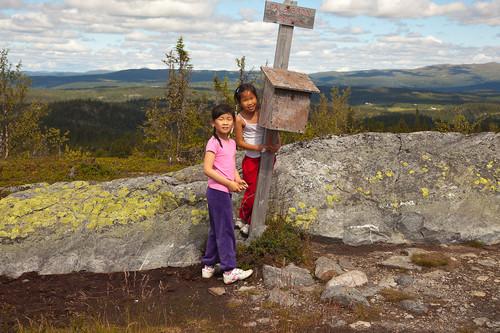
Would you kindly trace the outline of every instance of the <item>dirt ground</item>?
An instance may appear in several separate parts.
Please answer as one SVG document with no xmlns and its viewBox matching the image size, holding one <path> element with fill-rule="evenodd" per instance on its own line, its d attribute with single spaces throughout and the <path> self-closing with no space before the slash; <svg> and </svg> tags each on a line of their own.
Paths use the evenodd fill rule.
<svg viewBox="0 0 500 333">
<path fill-rule="evenodd" d="M 422 282 L 401 289 L 423 301 L 429 310 L 426 314 L 408 313 L 396 304 L 380 297 L 368 298 L 373 306 L 366 308 L 354 307 L 346 308 L 320 301 L 320 296 L 325 282 L 318 282 L 314 287 L 291 292 L 301 300 L 297 306 L 280 306 L 267 300 L 271 288 L 263 284 L 261 271 L 257 270 L 248 280 L 225 286 L 219 274 L 208 280 L 201 277 L 201 265 L 182 268 L 163 268 L 145 271 L 105 273 L 77 272 L 71 274 L 42 276 L 34 272 L 24 274 L 16 280 L 0 275 L 0 332 L 16 332 L 28 328 L 34 328 L 38 331 L 66 328 L 75 332 L 109 331 L 154 332 L 349 332 L 357 331 L 376 332 L 495 332 L 500 331 L 494 324 L 500 322 L 499 267 L 481 266 L 480 262 L 498 261 L 500 246 L 472 247 L 464 245 L 442 246 L 437 245 L 413 246 L 433 251 L 441 251 L 452 258 L 452 264 L 439 268 L 425 268 L 420 272 L 395 270 L 381 267 L 375 263 L 410 246 L 379 244 L 355 247 L 312 240 L 311 245 L 314 258 L 324 255 L 347 259 L 357 268 L 365 272 L 371 285 L 375 285 L 387 277 L 407 274 Z M 224 288 L 224 295 L 213 295 L 216 287 Z M 440 274 L 428 274 L 438 270 Z"/>
</svg>

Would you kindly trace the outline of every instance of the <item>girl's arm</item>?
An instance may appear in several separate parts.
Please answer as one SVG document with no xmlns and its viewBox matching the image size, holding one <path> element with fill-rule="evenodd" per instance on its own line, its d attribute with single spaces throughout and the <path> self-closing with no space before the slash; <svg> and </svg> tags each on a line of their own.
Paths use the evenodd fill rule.
<svg viewBox="0 0 500 333">
<path fill-rule="evenodd" d="M 273 145 L 269 146 L 269 151 L 273 153 L 275 153 L 280 149 L 281 145 L 281 141 L 279 133 L 278 132 L 278 136 L 277 143 Z"/>
<path fill-rule="evenodd" d="M 240 192 L 241 190 L 240 186 L 237 182 L 229 180 L 218 173 L 213 169 L 213 166 L 215 158 L 215 152 L 207 151 L 205 155 L 203 169 L 204 174 L 219 183 L 228 187 L 231 192 Z"/>
<path fill-rule="evenodd" d="M 235 182 L 240 185 L 240 187 L 242 190 L 248 188 L 248 184 L 243 180 L 241 178 L 237 169 L 236 167 L 235 170 Z"/>
<path fill-rule="evenodd" d="M 248 150 L 262 151 L 263 148 L 266 148 L 266 145 L 263 144 L 259 145 L 253 145 L 248 143 L 244 141 L 243 136 L 243 132 L 244 122 L 241 116 L 236 116 L 235 126 L 234 127 L 235 139 L 237 146 L 243 149 Z"/>
</svg>

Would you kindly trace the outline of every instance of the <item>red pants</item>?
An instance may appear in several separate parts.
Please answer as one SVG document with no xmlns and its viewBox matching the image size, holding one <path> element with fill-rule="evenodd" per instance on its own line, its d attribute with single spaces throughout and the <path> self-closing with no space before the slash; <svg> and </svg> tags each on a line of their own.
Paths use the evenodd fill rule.
<svg viewBox="0 0 500 333">
<path fill-rule="evenodd" d="M 252 158 L 245 156 L 242 162 L 242 176 L 244 181 L 248 184 L 248 188 L 245 190 L 242 202 L 240 207 L 238 217 L 250 224 L 253 207 L 255 196 L 257 182 L 260 163 L 260 157 L 256 158 Z M 274 162 L 276 162 L 276 156 Z"/>
</svg>

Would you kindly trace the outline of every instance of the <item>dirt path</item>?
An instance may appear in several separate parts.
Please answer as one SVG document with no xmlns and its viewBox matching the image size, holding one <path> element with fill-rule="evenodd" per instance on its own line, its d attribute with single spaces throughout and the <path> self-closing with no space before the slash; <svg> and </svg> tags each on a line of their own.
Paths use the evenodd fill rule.
<svg viewBox="0 0 500 333">
<path fill-rule="evenodd" d="M 320 296 L 325 283 L 319 281 L 315 286 L 293 291 L 301 301 L 293 306 L 280 306 L 269 301 L 270 287 L 263 284 L 259 270 L 247 281 L 225 286 L 219 276 L 209 279 L 201 279 L 201 265 L 182 268 L 166 268 L 137 272 L 123 272 L 104 274 L 77 272 L 72 274 L 40 276 L 36 273 L 27 273 L 16 279 L 0 276 L 0 332 L 18 332 L 20 327 L 50 328 L 69 327 L 76 331 L 122 327 L 135 328 L 139 331 L 172 332 L 226 331 L 231 332 L 348 332 L 355 331 L 378 332 L 500 332 L 500 300 L 499 245 L 476 248 L 465 246 L 417 246 L 432 251 L 440 251 L 451 258 L 451 263 L 441 268 L 425 268 L 420 271 L 403 271 L 380 267 L 376 263 L 410 246 L 376 245 L 354 247 L 313 241 L 311 245 L 314 258 L 324 255 L 346 259 L 368 276 L 369 283 L 363 290 L 379 286 L 382 282 L 387 283 L 388 289 L 401 291 L 414 297 L 425 305 L 428 311 L 422 314 L 404 310 L 398 304 L 379 293 L 368 298 L 372 306 L 347 308 L 322 302 Z M 401 275 L 410 276 L 415 282 L 408 285 L 400 285 L 394 282 Z M 217 287 L 224 287 L 224 294 L 218 297 L 212 294 Z"/>
</svg>

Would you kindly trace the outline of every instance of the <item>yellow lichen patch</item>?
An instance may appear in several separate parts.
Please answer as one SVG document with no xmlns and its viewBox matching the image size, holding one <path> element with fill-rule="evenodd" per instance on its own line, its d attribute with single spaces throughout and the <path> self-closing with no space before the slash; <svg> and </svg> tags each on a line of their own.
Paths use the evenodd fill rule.
<svg viewBox="0 0 500 333">
<path fill-rule="evenodd" d="M 410 170 L 409 173 L 410 174 L 412 174 L 416 172 L 414 170 Z"/>
<path fill-rule="evenodd" d="M 428 172 L 428 169 L 424 167 L 424 168 L 421 169 L 425 172 Z"/>
<path fill-rule="evenodd" d="M 426 160 L 431 160 L 429 156 L 427 155 L 423 155 L 422 158 Z"/>
<path fill-rule="evenodd" d="M 289 210 L 293 213 L 295 213 L 296 212 L 296 208 L 292 207 L 290 207 Z"/>
<path fill-rule="evenodd" d="M 339 202 L 339 196 L 336 194 L 332 194 L 334 195 L 327 195 L 327 200 L 329 205 L 333 205 L 335 200 L 336 203 L 337 202 Z"/>
<path fill-rule="evenodd" d="M 387 177 L 391 177 L 395 174 L 391 171 L 386 171 L 385 173 Z"/>
<path fill-rule="evenodd" d="M 423 193 L 424 198 L 426 195 L 427 197 L 429 193 L 427 188 L 423 188 L 421 189 Z"/>
<path fill-rule="evenodd" d="M 32 199 L 23 200 L 13 197 L 7 197 L 0 201 L 0 237 L 7 237 L 13 239 L 20 237 L 27 237 L 38 228 L 49 228 L 57 234 L 74 231 L 83 225 L 87 228 L 98 230 L 114 224 L 125 224 L 138 222 L 154 215 L 161 206 L 162 197 L 149 194 L 141 191 L 131 192 L 124 187 L 113 193 L 107 190 L 103 190 L 100 185 L 90 186 L 85 182 L 76 182 L 69 184 L 52 185 L 44 189 L 37 189 L 36 194 Z"/>
<path fill-rule="evenodd" d="M 193 205 L 197 202 L 196 199 L 196 195 L 191 195 L 189 198 L 189 202 L 192 206 Z"/>
<path fill-rule="evenodd" d="M 193 225 L 197 225 L 203 220 L 208 218 L 208 210 L 196 210 L 196 209 L 191 211 L 191 221 Z"/>
<path fill-rule="evenodd" d="M 305 208 L 306 206 L 307 205 L 301 202 L 298 203 L 300 208 Z"/>
</svg>

